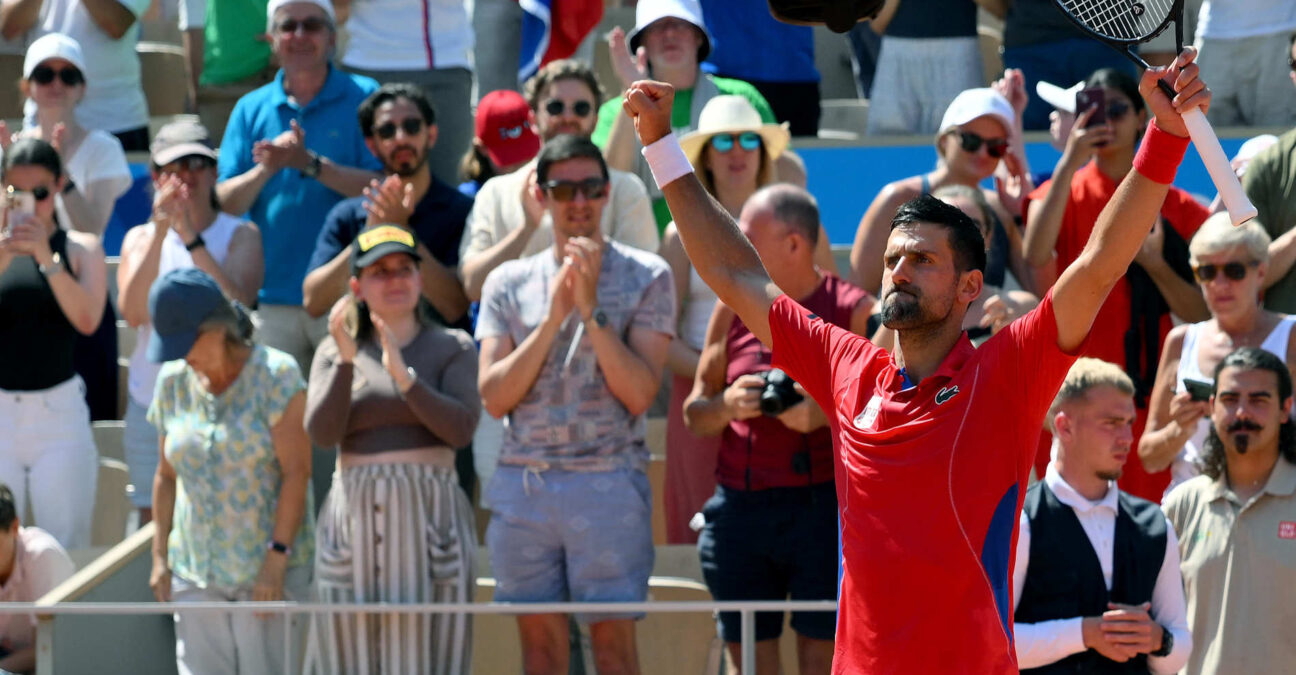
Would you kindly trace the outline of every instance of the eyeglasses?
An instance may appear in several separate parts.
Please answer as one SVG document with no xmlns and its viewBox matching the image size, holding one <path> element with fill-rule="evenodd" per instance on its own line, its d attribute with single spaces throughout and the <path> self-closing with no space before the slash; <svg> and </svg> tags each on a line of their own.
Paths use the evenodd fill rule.
<svg viewBox="0 0 1296 675">
<path fill-rule="evenodd" d="M 299 28 L 306 34 L 313 34 L 321 31 L 329 25 L 325 20 L 317 17 L 310 17 L 300 21 L 293 19 L 287 19 L 275 26 L 278 33 L 287 35 L 296 33 Z"/>
<path fill-rule="evenodd" d="M 601 199 L 607 195 L 607 180 L 600 178 L 591 178 L 580 181 L 546 181 L 541 187 L 547 191 L 554 200 L 561 202 L 573 201 L 578 193 L 584 195 L 587 200 Z"/>
<path fill-rule="evenodd" d="M 1205 264 L 1194 267 L 1194 274 L 1200 282 L 1205 283 L 1214 279 L 1221 271 L 1228 280 L 1239 281 L 1245 278 L 1248 273 L 1248 269 L 1258 267 L 1259 261 L 1240 262 L 1234 261 L 1220 265 L 1212 264 Z"/>
<path fill-rule="evenodd" d="M 71 87 L 80 85 L 84 83 L 84 78 L 82 72 L 74 66 L 58 70 L 46 65 L 39 65 L 34 68 L 30 76 L 30 80 L 41 85 L 50 85 L 57 76 L 64 85 Z"/>
<path fill-rule="evenodd" d="M 570 109 L 575 116 L 583 118 L 591 114 L 594 105 L 591 102 L 584 100 L 579 100 L 570 105 Z M 545 112 L 551 116 L 556 116 L 561 115 L 567 110 L 568 106 L 564 101 L 557 99 L 551 99 L 544 104 Z"/>
<path fill-rule="evenodd" d="M 713 135 L 710 139 L 710 143 L 713 148 L 719 152 L 724 153 L 728 153 L 734 148 L 735 142 L 735 134 L 724 133 Z M 761 136 L 756 132 L 748 131 L 737 135 L 736 141 L 739 147 L 747 151 L 754 151 L 760 148 L 761 144 Z"/>
<path fill-rule="evenodd" d="M 969 153 L 976 153 L 984 143 L 988 155 L 993 158 L 1002 158 L 1007 152 L 1009 144 L 1005 138 L 986 139 L 975 133 L 959 130 L 954 130 L 960 137 L 962 149 Z"/>
<path fill-rule="evenodd" d="M 411 136 L 419 133 L 424 128 L 424 120 L 417 117 L 411 117 L 403 119 L 399 124 L 399 128 L 405 132 L 405 134 Z M 390 140 L 396 136 L 398 125 L 393 122 L 387 122 L 374 129 L 374 133 L 382 140 Z"/>
</svg>

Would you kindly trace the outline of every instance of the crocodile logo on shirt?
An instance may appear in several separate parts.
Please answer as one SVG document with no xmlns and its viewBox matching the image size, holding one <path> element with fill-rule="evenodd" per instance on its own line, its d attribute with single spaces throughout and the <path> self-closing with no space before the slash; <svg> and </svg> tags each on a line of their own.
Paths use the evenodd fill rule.
<svg viewBox="0 0 1296 675">
<path fill-rule="evenodd" d="M 935 397 L 935 404 L 940 405 L 946 402 L 959 392 L 959 387 L 957 386 L 943 388 L 938 391 Z"/>
</svg>

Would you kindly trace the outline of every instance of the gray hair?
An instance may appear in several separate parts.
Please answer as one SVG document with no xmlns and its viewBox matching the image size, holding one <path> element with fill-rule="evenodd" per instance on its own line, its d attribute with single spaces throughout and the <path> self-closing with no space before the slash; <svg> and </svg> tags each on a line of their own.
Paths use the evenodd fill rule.
<svg viewBox="0 0 1296 675">
<path fill-rule="evenodd" d="M 1189 245 L 1191 263 L 1196 264 L 1202 256 L 1220 253 L 1235 248 L 1243 248 L 1251 262 L 1268 262 L 1268 248 L 1272 240 L 1267 232 L 1259 225 L 1253 221 L 1234 227 L 1227 212 L 1220 212 L 1209 217 L 1196 232 Z"/>
<path fill-rule="evenodd" d="M 217 307 L 199 326 L 199 334 L 211 330 L 220 330 L 224 332 L 227 347 L 239 346 L 244 347 L 250 347 L 254 345 L 253 338 L 255 327 L 250 311 L 238 301 L 228 300 Z"/>
</svg>

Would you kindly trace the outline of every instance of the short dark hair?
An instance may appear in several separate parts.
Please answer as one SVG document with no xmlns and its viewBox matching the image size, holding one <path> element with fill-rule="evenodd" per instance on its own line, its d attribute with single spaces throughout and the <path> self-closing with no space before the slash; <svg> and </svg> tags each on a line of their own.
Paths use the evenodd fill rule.
<svg viewBox="0 0 1296 675">
<path fill-rule="evenodd" d="M 39 166 L 49 171 L 57 181 L 63 174 L 63 163 L 57 151 L 47 142 L 43 140 L 30 138 L 25 138 L 14 141 L 4 153 L 3 166 L 3 173 L 7 173 L 12 168 L 16 166 Z"/>
<path fill-rule="evenodd" d="M 547 182 L 549 168 L 555 163 L 572 159 L 583 158 L 593 159 L 599 164 L 603 178 L 607 180 L 609 176 L 607 165 L 600 149 L 589 139 L 583 136 L 571 134 L 560 134 L 544 144 L 539 154 L 536 168 L 537 182 L 541 184 Z"/>
<path fill-rule="evenodd" d="M 787 183 L 781 183 L 764 187 L 755 193 L 762 196 L 766 207 L 777 221 L 784 224 L 796 233 L 800 234 L 813 246 L 817 245 L 819 237 L 820 215 L 816 200 L 808 191 Z"/>
<path fill-rule="evenodd" d="M 1115 89 L 1121 92 L 1131 100 L 1134 110 L 1141 113 L 1144 109 L 1146 104 L 1139 91 L 1137 83 L 1129 73 L 1123 70 L 1114 68 L 1102 68 L 1093 72 L 1086 80 L 1085 88 L 1095 88 L 1099 87 Z"/>
<path fill-rule="evenodd" d="M 601 106 L 604 94 L 603 90 L 592 67 L 574 59 L 560 59 L 549 63 L 544 66 L 523 85 L 524 95 L 532 111 L 539 111 L 540 97 L 550 85 L 561 80 L 572 79 L 578 80 L 586 84 L 591 91 L 595 110 Z"/>
<path fill-rule="evenodd" d="M 13 493 L 7 484 L 0 483 L 0 530 L 8 530 L 18 517 L 17 507 Z"/>
<path fill-rule="evenodd" d="M 891 223 L 891 230 L 915 224 L 931 224 L 946 228 L 956 268 L 960 272 L 975 270 L 985 272 L 987 261 L 984 238 L 979 226 L 960 209 L 927 194 L 904 203 L 898 210 Z"/>
<path fill-rule="evenodd" d="M 1279 357 L 1266 350 L 1254 347 L 1242 347 L 1230 352 L 1216 367 L 1213 374 L 1216 384 L 1223 370 L 1230 367 L 1245 371 L 1260 370 L 1271 372 L 1277 377 L 1278 400 L 1280 404 L 1292 396 L 1293 386 L 1291 375 L 1287 367 Z M 1209 427 L 1208 435 L 1204 444 L 1201 465 L 1202 472 L 1214 481 L 1224 475 L 1226 464 L 1226 452 L 1213 422 Z M 1281 458 L 1296 465 L 1296 425 L 1289 417 L 1281 424 L 1278 441 Z"/>
<path fill-rule="evenodd" d="M 425 123 L 429 126 L 436 124 L 435 110 L 424 89 L 417 84 L 396 82 L 385 84 L 368 96 L 360 105 L 357 112 L 360 127 L 365 138 L 372 138 L 374 119 L 378 108 L 390 101 L 402 98 L 408 100 L 417 107 Z"/>
</svg>

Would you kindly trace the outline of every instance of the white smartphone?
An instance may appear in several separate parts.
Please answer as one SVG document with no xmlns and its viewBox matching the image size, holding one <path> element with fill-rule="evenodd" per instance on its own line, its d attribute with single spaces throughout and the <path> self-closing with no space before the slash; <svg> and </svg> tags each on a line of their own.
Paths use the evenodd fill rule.
<svg viewBox="0 0 1296 675">
<path fill-rule="evenodd" d="M 8 187 L 4 195 L 3 204 L 3 221 L 2 226 L 3 236 L 9 236 L 12 224 L 30 221 L 34 216 L 36 199 L 32 193 Z"/>
</svg>

